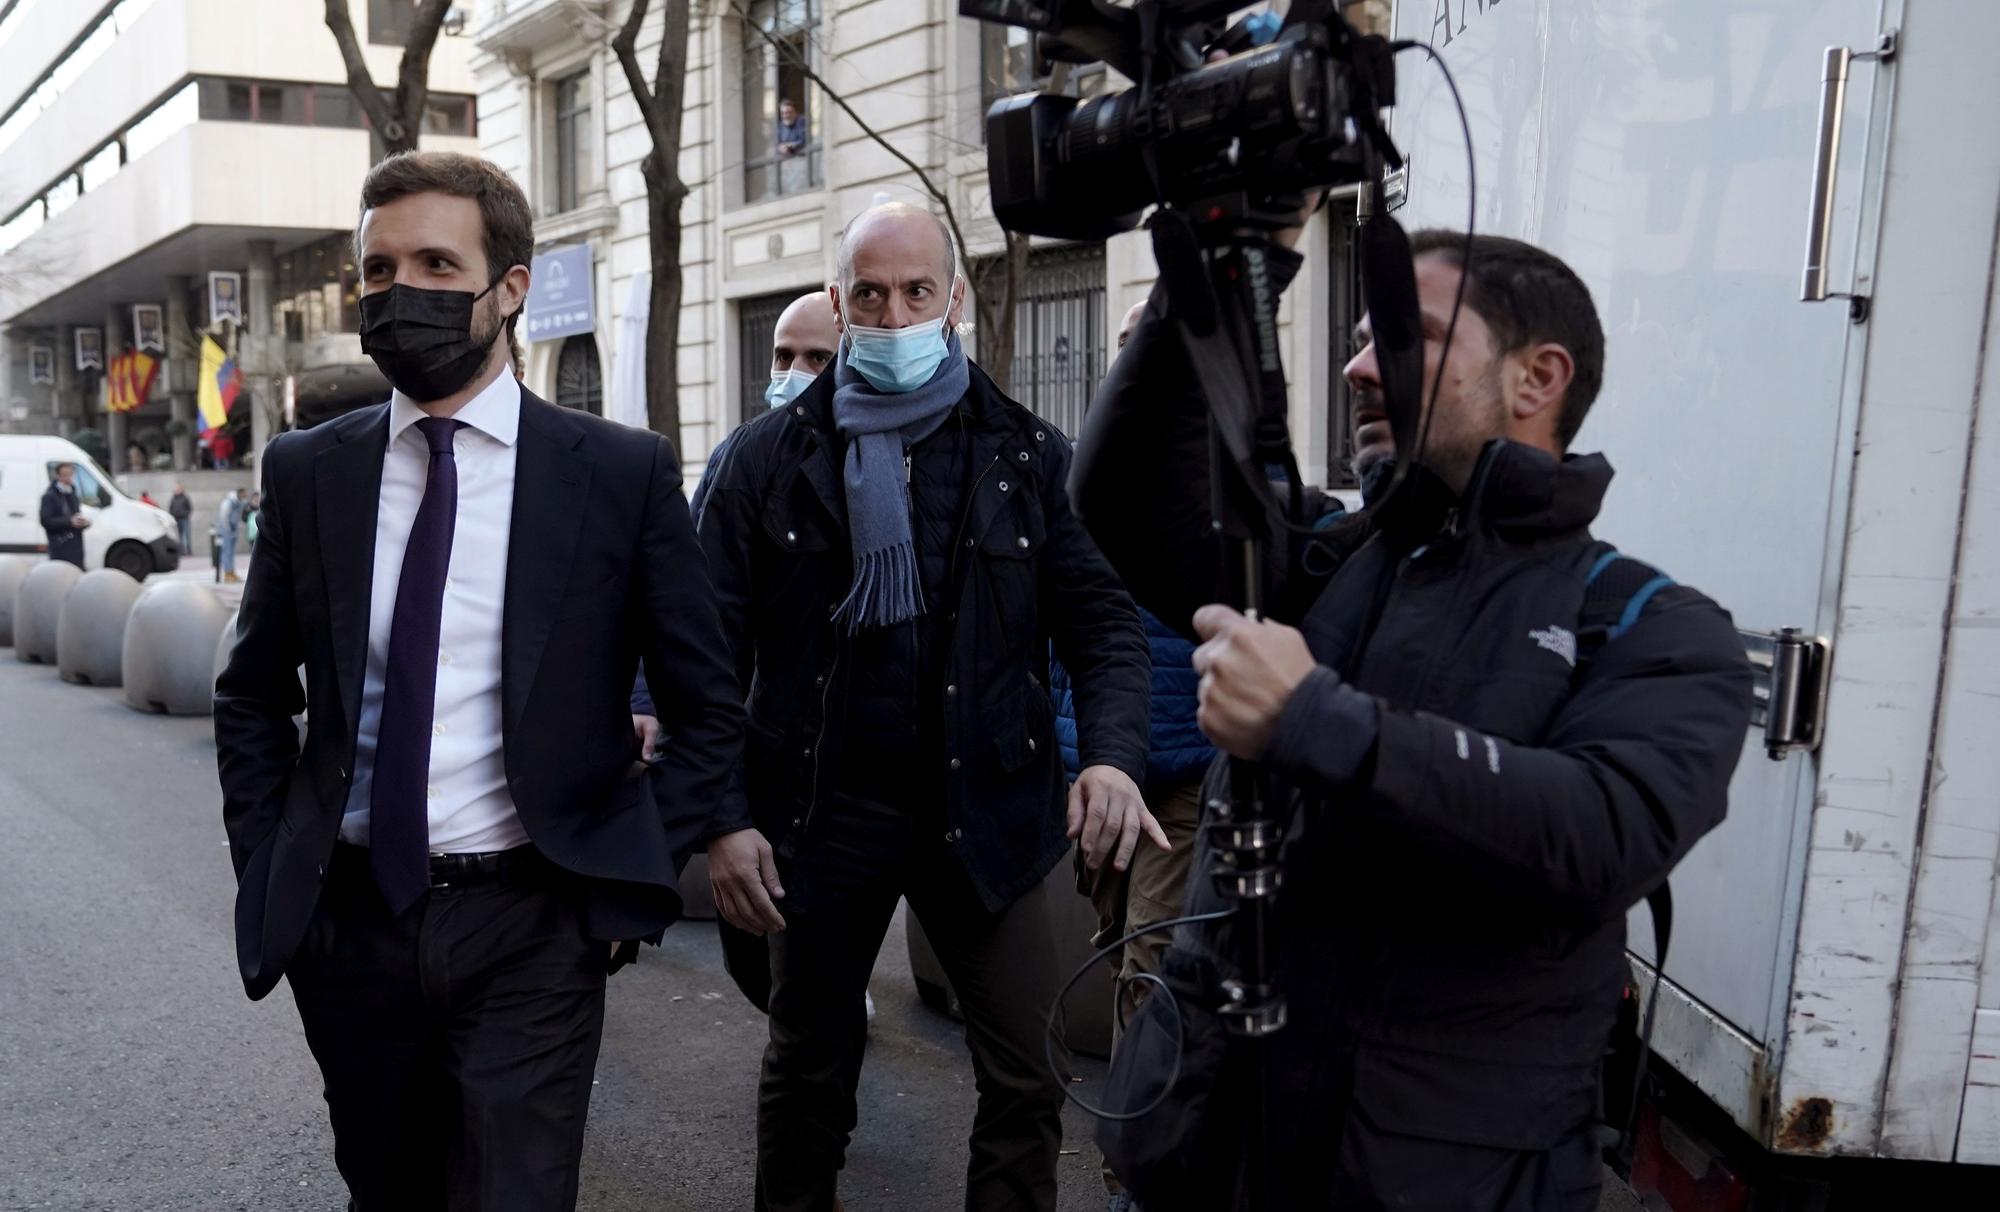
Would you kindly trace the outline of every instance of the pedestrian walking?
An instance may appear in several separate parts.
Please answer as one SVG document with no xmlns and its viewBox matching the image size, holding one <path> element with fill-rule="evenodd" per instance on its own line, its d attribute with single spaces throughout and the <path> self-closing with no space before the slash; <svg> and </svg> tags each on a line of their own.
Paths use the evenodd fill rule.
<svg viewBox="0 0 2000 1212">
<path fill-rule="evenodd" d="M 675 876 L 686 854 L 749 817 L 734 783 L 744 716 L 670 445 L 662 436 L 552 405 L 524 389 L 510 369 L 510 340 L 529 289 L 534 240 L 530 203 L 503 168 L 462 153 L 410 152 L 384 159 L 364 179 L 357 241 L 362 347 L 395 389 L 389 402 L 274 439 L 262 457 L 262 551 L 250 566 L 236 641 L 216 688 L 215 724 L 231 854 L 240 883 L 235 916 L 241 976 L 252 999 L 286 978 L 324 1081 L 338 1167 L 356 1207 L 555 1212 L 573 1208 L 609 972 L 659 935 L 680 911 Z M 673 744 L 663 759 L 635 773 L 626 702 L 642 658 Z M 307 706 L 312 723 L 301 751 L 292 718 Z"/>
<path fill-rule="evenodd" d="M 1137 790 L 1145 769 L 1148 672 L 1145 637 L 1134 606 L 1070 512 L 1064 487 L 1070 451 L 1061 433 L 1004 396 L 965 355 L 953 330 L 964 300 L 948 234 L 932 214 L 901 203 L 864 211 L 843 234 L 829 296 L 844 330 L 835 365 L 788 405 L 740 431 L 705 501 L 699 530 L 752 720 L 741 776 L 759 830 L 722 837 L 708 851 L 718 909 L 736 928 L 768 936 L 769 1032 L 759 1092 L 756 1206 L 766 1212 L 821 1212 L 835 1205 L 836 1181 L 857 1116 L 855 1090 L 866 1034 L 864 990 L 898 900 L 907 897 L 961 999 L 979 1092 L 964 1198 L 967 1209 L 1047 1212 L 1054 1208 L 1063 1093 L 1044 1058 L 1044 1017 L 1057 990 L 1056 947 L 1044 878 L 1079 838 L 1090 865 L 1126 864 L 1142 833 L 1165 845 Z M 1066 802 L 1046 679 L 1050 642 L 1077 680 L 1084 770 Z"/>
<path fill-rule="evenodd" d="M 176 522 L 181 555 L 186 556 L 192 552 L 192 534 L 191 530 L 192 502 L 181 483 L 176 483 L 167 510 Z"/>
<path fill-rule="evenodd" d="M 219 562 L 224 582 L 236 582 L 240 580 L 235 568 L 236 548 L 241 532 L 241 524 L 246 497 L 246 490 L 239 488 L 227 493 L 218 506 L 216 530 L 219 547 Z"/>
<path fill-rule="evenodd" d="M 40 521 L 45 532 L 50 559 L 68 562 L 80 568 L 85 567 L 83 530 L 91 524 L 90 518 L 83 513 L 83 504 L 75 485 L 76 469 L 73 464 L 63 463 L 56 466 L 55 477 L 45 492 L 40 505 Z"/>
</svg>

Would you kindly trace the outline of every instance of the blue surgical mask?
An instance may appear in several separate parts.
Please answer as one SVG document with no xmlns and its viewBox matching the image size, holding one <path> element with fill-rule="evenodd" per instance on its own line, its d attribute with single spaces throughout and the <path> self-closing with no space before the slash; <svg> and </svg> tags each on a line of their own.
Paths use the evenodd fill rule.
<svg viewBox="0 0 2000 1212">
<path fill-rule="evenodd" d="M 846 326 L 847 363 L 878 391 L 888 394 L 899 394 L 911 391 L 929 381 L 947 354 L 946 319 L 924 321 L 897 330 L 850 324 Z"/>
<path fill-rule="evenodd" d="M 795 368 L 773 376 L 763 396 L 771 409 L 782 407 L 798 397 L 814 380 L 816 376 L 802 369 Z"/>
</svg>

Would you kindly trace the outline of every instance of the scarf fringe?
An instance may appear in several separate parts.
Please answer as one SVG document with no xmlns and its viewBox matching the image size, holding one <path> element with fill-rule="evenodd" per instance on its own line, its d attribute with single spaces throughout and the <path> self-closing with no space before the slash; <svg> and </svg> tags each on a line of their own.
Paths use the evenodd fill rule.
<svg viewBox="0 0 2000 1212">
<path fill-rule="evenodd" d="M 855 557 L 854 580 L 849 595 L 834 611 L 834 620 L 845 620 L 849 636 L 865 629 L 883 627 L 910 620 L 923 613 L 913 540 L 906 539 L 899 544 Z"/>
</svg>

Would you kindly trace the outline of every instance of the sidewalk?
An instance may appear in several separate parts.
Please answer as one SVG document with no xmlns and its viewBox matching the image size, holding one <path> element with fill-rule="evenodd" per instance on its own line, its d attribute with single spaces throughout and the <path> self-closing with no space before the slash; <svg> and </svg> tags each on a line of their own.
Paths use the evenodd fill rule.
<svg viewBox="0 0 2000 1212">
<path fill-rule="evenodd" d="M 195 555 L 185 555 L 176 571 L 167 573 L 155 574 L 155 578 L 193 581 L 210 584 L 217 596 L 227 608 L 233 611 L 239 607 L 243 589 L 243 582 L 227 583 L 214 583 L 214 572 L 207 553 L 204 551 Z M 239 577 L 248 571 L 250 553 L 240 548 L 237 554 L 237 570 Z"/>
</svg>

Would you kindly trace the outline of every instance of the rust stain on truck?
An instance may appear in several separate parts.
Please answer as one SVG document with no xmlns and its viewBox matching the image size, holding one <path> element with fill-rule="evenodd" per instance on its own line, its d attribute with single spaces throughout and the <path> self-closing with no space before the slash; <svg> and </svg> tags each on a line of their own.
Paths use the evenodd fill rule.
<svg viewBox="0 0 2000 1212">
<path fill-rule="evenodd" d="M 1780 1150 L 1790 1152 L 1816 1152 L 1822 1150 L 1834 1129 L 1834 1117 L 1831 1101 L 1822 1097 L 1811 1097 L 1796 1101 L 1787 1108 L 1780 1123 L 1775 1146 Z"/>
</svg>

